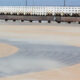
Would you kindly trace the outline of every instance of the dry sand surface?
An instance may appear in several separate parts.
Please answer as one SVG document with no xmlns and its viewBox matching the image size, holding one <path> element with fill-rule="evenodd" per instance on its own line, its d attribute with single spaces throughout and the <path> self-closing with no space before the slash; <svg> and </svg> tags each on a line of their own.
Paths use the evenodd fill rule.
<svg viewBox="0 0 80 80">
<path fill-rule="evenodd" d="M 30 43 L 30 40 L 32 40 L 34 44 L 35 42 L 37 43 L 41 43 L 39 42 L 43 43 L 56 44 L 60 44 L 76 46 L 80 47 L 80 27 L 79 27 L 80 25 L 70 24 L 71 25 L 67 24 L 62 24 L 58 25 L 58 24 L 45 25 L 41 25 L 37 24 L 37 25 L 35 24 L 31 25 L 33 24 L 29 25 L 31 24 L 26 25 L 28 24 L 24 25 L 10 25 L 6 24 L 8 25 L 0 25 L 0 36 L 1 38 L 16 39 L 14 38 L 21 40 L 22 38 L 25 42 L 27 39 Z"/>
<path fill-rule="evenodd" d="M 57 43 L 64 44 L 64 45 L 72 45 L 72 46 L 77 46 L 77 47 L 80 47 L 80 27 L 79 27 L 80 25 L 74 25 L 74 24 L 71 24 L 71 25 L 66 25 L 66 24 L 63 24 L 63 25 L 61 24 L 60 25 L 54 25 L 52 24 L 52 25 L 47 25 L 46 27 L 45 25 L 36 25 L 34 24 L 33 26 L 32 25 L 15 25 L 15 26 L 14 25 L 0 25 L 0 38 L 8 38 L 8 39 L 15 39 L 16 38 L 16 39 L 24 39 L 25 40 L 29 39 L 29 40 L 32 39 L 34 43 L 37 40 L 43 42 L 43 43 L 51 43 L 52 44 L 56 43 L 57 44 Z M 51 71 L 39 72 L 40 73 L 24 74 L 25 75 L 13 76 L 14 77 L 0 78 L 0 80 L 80 80 L 80 65 L 74 65 L 70 67 L 64 68 L 64 69 L 58 69 L 58 70 L 50 70 Z M 10 53 L 7 53 L 7 55 L 9 55 L 17 51 L 17 50 L 15 47 L 12 47 L 8 45 L 8 47 L 10 47 L 11 49 L 9 49 L 10 50 Z M 6 56 L 6 54 L 5 53 L 6 51 L 4 52 L 4 51 L 2 51 L 3 48 L 2 48 L 2 46 L 0 48 L 2 48 L 0 51 L 4 53 L 4 55 L 2 55 L 2 53 L 0 53 L 1 54 L 1 57 Z M 4 45 L 3 44 L 0 44 L 0 45 L 3 45 L 3 47 L 5 47 L 5 50 L 7 49 L 8 50 L 7 47 L 6 47 L 7 45 L 4 44 Z M 46 40 L 46 41 L 45 40 Z"/>
<path fill-rule="evenodd" d="M 27 74 L 23 75 L 15 76 L 15 77 L 1 78 L 0 80 L 80 80 L 80 65 L 78 65 L 80 64 L 69 67 L 61 69 L 55 70 L 46 71 L 44 72 L 34 73 L 26 75 Z"/>
<path fill-rule="evenodd" d="M 2 43 L 0 43 L 0 57 L 5 57 L 13 54 L 17 52 L 18 50 L 19 49 L 14 46 Z"/>
</svg>

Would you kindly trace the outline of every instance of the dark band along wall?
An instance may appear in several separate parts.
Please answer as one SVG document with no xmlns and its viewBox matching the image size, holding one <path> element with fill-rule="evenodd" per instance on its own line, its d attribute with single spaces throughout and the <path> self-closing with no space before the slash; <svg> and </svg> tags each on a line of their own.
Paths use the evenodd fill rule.
<svg viewBox="0 0 80 80">
<path fill-rule="evenodd" d="M 64 4 L 64 0 L 0 0 L 0 6 L 63 6 Z M 65 5 L 68 6 L 80 6 L 80 0 L 65 0 Z"/>
</svg>

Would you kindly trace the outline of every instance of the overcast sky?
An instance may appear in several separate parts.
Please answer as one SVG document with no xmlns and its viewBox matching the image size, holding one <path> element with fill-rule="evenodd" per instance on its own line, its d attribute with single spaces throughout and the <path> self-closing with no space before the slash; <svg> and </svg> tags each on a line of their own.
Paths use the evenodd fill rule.
<svg viewBox="0 0 80 80">
<path fill-rule="evenodd" d="M 27 1 L 27 5 L 57 5 L 55 6 L 59 5 L 60 5 L 60 6 L 64 4 L 64 0 L 0 0 L 0 6 L 25 6 L 26 5 L 26 1 Z M 72 5 L 73 6 L 80 6 L 80 0 L 65 0 L 66 2 L 67 7 L 68 6 Z"/>
</svg>

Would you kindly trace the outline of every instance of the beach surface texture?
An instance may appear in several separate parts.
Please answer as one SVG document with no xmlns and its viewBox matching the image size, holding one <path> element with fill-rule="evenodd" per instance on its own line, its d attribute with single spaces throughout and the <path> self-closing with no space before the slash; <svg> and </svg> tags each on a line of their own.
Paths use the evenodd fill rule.
<svg viewBox="0 0 80 80">
<path fill-rule="evenodd" d="M 51 24 L 45 23 L 40 24 L 38 23 L 33 22 L 35 23 L 22 22 L 24 23 L 18 22 L 7 22 L 1 21 L 0 24 L 0 80 L 80 80 L 80 25 L 72 23 L 73 24 L 61 23 L 62 24 L 52 23 Z"/>
<path fill-rule="evenodd" d="M 9 56 L 17 52 L 18 50 L 19 49 L 14 46 L 2 43 L 0 43 L 0 58 Z"/>
</svg>

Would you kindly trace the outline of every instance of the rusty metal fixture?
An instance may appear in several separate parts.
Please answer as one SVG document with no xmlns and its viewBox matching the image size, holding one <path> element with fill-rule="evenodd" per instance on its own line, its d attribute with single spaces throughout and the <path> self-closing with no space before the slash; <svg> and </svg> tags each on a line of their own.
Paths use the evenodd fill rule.
<svg viewBox="0 0 80 80">
<path fill-rule="evenodd" d="M 8 19 L 5 19 L 5 21 L 8 21 Z"/>
<path fill-rule="evenodd" d="M 43 21 L 39 20 L 39 24 L 40 23 Z"/>
<path fill-rule="evenodd" d="M 69 24 L 71 24 L 71 21 L 68 21 Z"/>
<path fill-rule="evenodd" d="M 24 20 L 21 20 L 21 22 L 24 22 Z"/>
<path fill-rule="evenodd" d="M 77 23 L 80 24 L 80 22 Z"/>
<path fill-rule="evenodd" d="M 14 18 L 13 22 L 17 21 L 15 20 Z"/>
<path fill-rule="evenodd" d="M 48 19 L 48 23 L 51 23 L 50 19 L 49 21 Z"/>
<path fill-rule="evenodd" d="M 57 21 L 57 23 L 62 23 L 59 21 Z"/>
<path fill-rule="evenodd" d="M 33 20 L 28 21 L 31 22 L 33 22 Z"/>
</svg>

